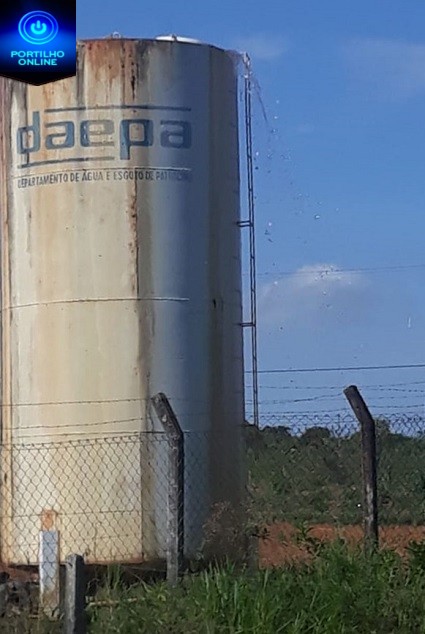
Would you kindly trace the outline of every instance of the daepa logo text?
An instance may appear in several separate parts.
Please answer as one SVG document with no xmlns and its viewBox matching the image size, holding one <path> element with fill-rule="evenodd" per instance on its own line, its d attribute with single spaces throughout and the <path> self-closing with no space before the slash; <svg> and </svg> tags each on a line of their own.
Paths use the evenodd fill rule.
<svg viewBox="0 0 425 634">
<path fill-rule="evenodd" d="M 150 118 L 120 118 L 116 120 L 108 118 L 99 118 L 72 120 L 44 120 L 46 112 L 42 118 L 40 111 L 33 111 L 32 122 L 17 129 L 16 138 L 17 153 L 24 158 L 23 162 L 35 164 L 32 160 L 38 152 L 43 151 L 43 158 L 49 156 L 49 151 L 55 152 L 56 163 L 62 160 L 56 156 L 58 151 L 65 150 L 63 160 L 86 160 L 99 158 L 86 153 L 90 149 L 100 151 L 111 148 L 115 155 L 104 158 L 118 158 L 124 161 L 130 160 L 133 148 L 148 148 L 156 145 L 160 147 L 179 150 L 190 148 L 192 143 L 192 130 L 190 122 L 172 118 L 154 120 Z M 68 157 L 66 150 L 78 149 L 77 156 Z"/>
</svg>

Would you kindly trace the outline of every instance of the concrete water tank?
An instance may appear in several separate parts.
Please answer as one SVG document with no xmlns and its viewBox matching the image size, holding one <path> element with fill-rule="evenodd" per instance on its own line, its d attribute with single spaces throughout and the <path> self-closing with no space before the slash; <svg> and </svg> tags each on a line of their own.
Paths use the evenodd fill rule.
<svg viewBox="0 0 425 634">
<path fill-rule="evenodd" d="M 168 396 L 186 436 L 186 554 L 191 557 L 203 542 L 203 526 L 213 502 L 238 501 L 244 486 L 241 446 L 243 415 L 243 366 L 240 238 L 237 73 L 232 55 L 215 47 L 173 38 L 142 40 L 115 38 L 79 42 L 77 76 L 39 87 L 4 79 L 0 81 L 1 326 L 2 348 L 1 560 L 10 564 L 37 564 L 39 530 L 58 530 L 61 561 L 70 553 L 84 553 L 88 562 L 139 561 L 164 557 L 167 535 L 164 449 L 154 432 L 162 429 L 151 412 L 150 398 L 160 390 Z"/>
</svg>

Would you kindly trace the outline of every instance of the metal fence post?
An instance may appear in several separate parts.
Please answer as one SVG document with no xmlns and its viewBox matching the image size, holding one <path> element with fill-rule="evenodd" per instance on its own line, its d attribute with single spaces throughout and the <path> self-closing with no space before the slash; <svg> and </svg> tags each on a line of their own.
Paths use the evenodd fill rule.
<svg viewBox="0 0 425 634">
<path fill-rule="evenodd" d="M 155 411 L 164 428 L 168 442 L 168 475 L 167 536 L 167 582 L 171 585 L 176 585 L 183 571 L 184 557 L 184 436 L 176 416 L 166 396 L 162 393 L 158 393 L 152 400 Z"/>
<path fill-rule="evenodd" d="M 357 387 L 353 385 L 346 388 L 344 393 L 361 427 L 362 458 L 364 496 L 364 518 L 365 544 L 367 549 L 376 549 L 379 543 L 378 524 L 377 480 L 376 439 L 375 422 Z"/>
<path fill-rule="evenodd" d="M 64 627 L 64 634 L 86 634 L 87 630 L 85 610 L 85 600 L 86 588 L 84 558 L 78 555 L 71 555 L 66 560 L 65 575 L 65 604 Z"/>
</svg>

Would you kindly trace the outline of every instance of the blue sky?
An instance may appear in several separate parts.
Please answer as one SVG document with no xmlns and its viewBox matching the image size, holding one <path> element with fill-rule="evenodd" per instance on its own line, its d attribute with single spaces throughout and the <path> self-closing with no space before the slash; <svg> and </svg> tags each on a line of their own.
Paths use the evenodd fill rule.
<svg viewBox="0 0 425 634">
<path fill-rule="evenodd" d="M 425 363 L 425 295 L 423 291 L 425 272 L 424 233 L 425 225 L 425 128 L 424 119 L 425 83 L 425 4 L 418 0 L 403 3 L 399 0 L 343 2 L 339 0 L 243 1 L 141 2 L 137 0 L 89 0 L 78 3 L 78 37 L 102 37 L 116 30 L 123 36 L 149 38 L 172 32 L 231 49 L 245 50 L 251 55 L 268 121 L 263 119 L 258 98 L 254 98 L 254 122 L 258 289 L 259 351 L 260 370 L 279 368 L 288 369 Z M 425 369 L 269 374 L 260 374 L 262 411 L 265 420 L 268 412 L 334 412 L 347 410 L 341 389 L 349 383 L 359 384 L 375 413 L 424 414 Z"/>
</svg>

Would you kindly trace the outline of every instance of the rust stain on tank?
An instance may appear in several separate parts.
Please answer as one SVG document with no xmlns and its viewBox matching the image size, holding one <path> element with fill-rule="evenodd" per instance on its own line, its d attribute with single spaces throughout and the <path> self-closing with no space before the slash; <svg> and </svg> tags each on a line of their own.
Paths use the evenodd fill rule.
<svg viewBox="0 0 425 634">
<path fill-rule="evenodd" d="M 40 518 L 41 520 L 41 530 L 45 531 L 49 531 L 57 527 L 57 523 L 58 513 L 51 509 L 46 509 L 42 511 Z"/>
<path fill-rule="evenodd" d="M 132 257 L 131 287 L 131 289 L 135 297 L 139 298 L 138 293 L 138 233 L 137 229 L 138 221 L 138 213 L 137 196 L 133 194 L 131 198 L 131 202 L 129 208 L 129 220 L 131 241 L 129 244 L 129 251 Z"/>
</svg>

